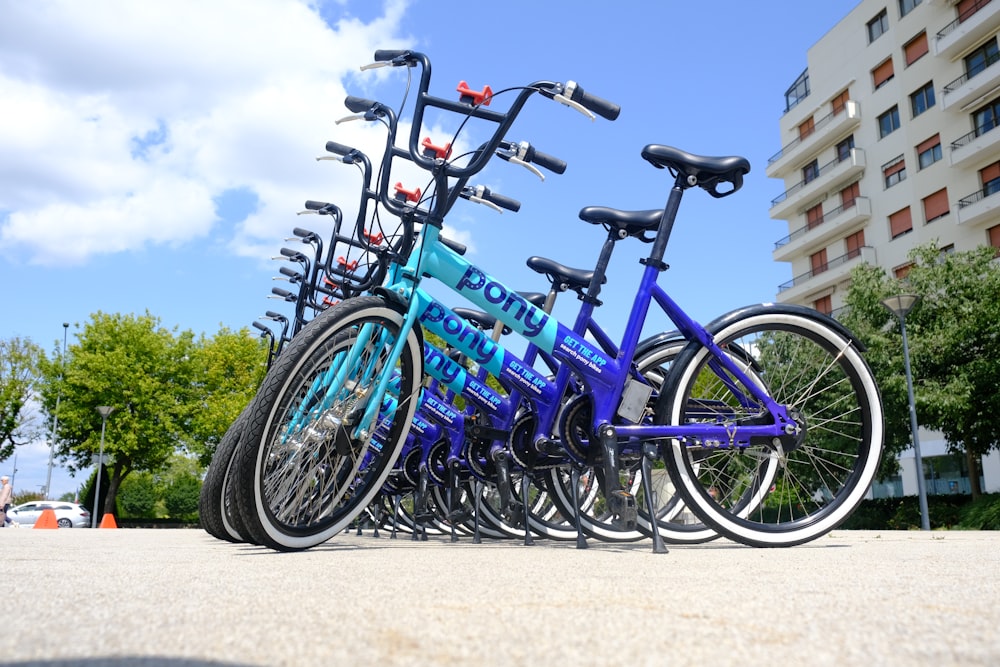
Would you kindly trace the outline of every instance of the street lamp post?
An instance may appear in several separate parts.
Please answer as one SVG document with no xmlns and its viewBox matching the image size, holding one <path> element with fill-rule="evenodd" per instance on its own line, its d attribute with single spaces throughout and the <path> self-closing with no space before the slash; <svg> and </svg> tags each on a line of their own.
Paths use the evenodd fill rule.
<svg viewBox="0 0 1000 667">
<path fill-rule="evenodd" d="M 54 457 L 55 438 L 58 426 L 58 419 L 59 407 L 61 399 L 61 389 L 60 389 L 54 411 L 52 428 L 50 432 L 50 451 L 49 455 L 45 491 L 46 498 L 51 499 L 51 480 L 53 467 Z M 63 323 L 64 331 L 64 336 L 62 350 L 62 367 L 61 375 L 64 370 L 66 346 L 66 340 L 69 323 Z"/>
<path fill-rule="evenodd" d="M 914 451 L 920 512 L 921 516 L 921 530 L 930 530 L 929 517 L 921 452 L 920 448 L 909 352 L 905 323 L 905 317 L 919 301 L 919 295 L 909 294 L 901 294 L 886 298 L 880 302 L 899 319 L 901 329 L 905 374 L 907 386 L 911 432 Z"/>
<path fill-rule="evenodd" d="M 115 408 L 110 406 L 98 406 L 96 409 L 102 419 L 102 426 L 99 453 L 96 475 L 94 509 L 92 517 L 92 528 L 97 528 L 97 519 L 99 512 L 100 494 L 101 468 L 103 461 L 104 437 L 105 437 L 106 423 L 108 416 L 113 412 Z"/>
</svg>

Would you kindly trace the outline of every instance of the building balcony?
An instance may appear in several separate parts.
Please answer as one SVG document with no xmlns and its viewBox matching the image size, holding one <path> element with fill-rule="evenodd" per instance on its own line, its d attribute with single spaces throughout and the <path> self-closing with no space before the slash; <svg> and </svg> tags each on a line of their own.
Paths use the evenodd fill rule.
<svg viewBox="0 0 1000 667">
<path fill-rule="evenodd" d="M 804 138 L 798 138 L 786 145 L 768 160 L 766 175 L 771 178 L 782 178 L 792 171 L 802 166 L 806 156 L 810 156 L 843 138 L 861 123 L 860 103 L 848 99 L 843 110 L 837 114 L 831 113 L 816 121 L 812 132 Z"/>
<path fill-rule="evenodd" d="M 941 104 L 943 109 L 952 109 L 967 110 L 965 106 L 971 106 L 982 98 L 1000 87 L 1000 55 L 995 55 L 986 61 L 985 67 L 971 75 L 967 73 L 944 86 Z"/>
<path fill-rule="evenodd" d="M 860 263 L 876 264 L 875 248 L 868 246 L 863 246 L 858 252 L 846 254 L 828 261 L 820 270 L 812 270 L 796 277 L 778 287 L 777 301 L 784 303 L 799 303 L 810 294 L 835 286 L 849 280 L 851 270 Z"/>
<path fill-rule="evenodd" d="M 963 225 L 973 226 L 993 220 L 1000 219 L 1000 185 L 985 187 L 972 194 L 961 199 L 958 203 L 958 224 Z"/>
<path fill-rule="evenodd" d="M 849 207 L 842 206 L 830 212 L 825 212 L 821 221 L 811 227 L 803 227 L 796 230 L 786 237 L 776 242 L 772 257 L 776 261 L 787 261 L 827 245 L 835 238 L 846 236 L 860 228 L 871 216 L 871 203 L 867 197 L 857 197 Z"/>
<path fill-rule="evenodd" d="M 983 156 L 994 157 L 1000 152 L 1000 127 L 991 123 L 987 126 L 982 126 L 951 143 L 950 164 L 954 167 L 966 167 L 980 161 Z"/>
<path fill-rule="evenodd" d="M 839 189 L 864 170 L 866 165 L 864 149 L 852 148 L 847 159 L 837 159 L 821 167 L 816 177 L 809 181 L 801 181 L 771 201 L 770 217 L 774 219 L 789 219 L 797 213 L 797 209 L 822 194 Z"/>
<path fill-rule="evenodd" d="M 939 31 L 934 40 L 934 55 L 954 60 L 963 52 L 988 36 L 1000 26 L 1000 2 L 995 2 L 991 0 L 980 0 L 962 16 L 957 18 Z"/>
</svg>

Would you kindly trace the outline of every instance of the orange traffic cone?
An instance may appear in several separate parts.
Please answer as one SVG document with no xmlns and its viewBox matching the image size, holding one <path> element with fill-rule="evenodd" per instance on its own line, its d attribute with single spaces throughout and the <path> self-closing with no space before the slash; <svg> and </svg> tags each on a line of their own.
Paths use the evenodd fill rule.
<svg viewBox="0 0 1000 667">
<path fill-rule="evenodd" d="M 108 529 L 117 529 L 118 527 L 115 518 L 113 514 L 108 513 L 103 516 L 100 524 L 99 528 Z"/>
<path fill-rule="evenodd" d="M 56 516 L 54 510 L 50 508 L 44 509 L 34 525 L 34 529 L 58 529 L 58 521 Z"/>
</svg>

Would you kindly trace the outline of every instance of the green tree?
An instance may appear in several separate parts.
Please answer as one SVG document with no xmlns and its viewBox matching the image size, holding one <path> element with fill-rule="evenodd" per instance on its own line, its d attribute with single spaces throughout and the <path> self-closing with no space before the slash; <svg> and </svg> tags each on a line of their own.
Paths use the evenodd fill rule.
<svg viewBox="0 0 1000 667">
<path fill-rule="evenodd" d="M 159 320 L 148 313 L 142 316 L 98 313 L 91 316 L 67 351 L 64 375 L 60 377 L 61 364 L 53 361 L 42 364 L 46 380 L 42 393 L 43 403 L 50 418 L 59 391 L 61 396 L 56 456 L 73 472 L 90 468 L 99 449 L 102 420 L 95 408 L 103 404 L 117 408 L 107 420 L 104 449 L 108 462 L 109 482 L 102 512 L 113 512 L 118 491 L 123 480 L 134 470 L 158 471 L 176 450 L 190 446 L 192 439 L 192 415 L 196 407 L 197 386 L 194 382 L 194 336 L 188 331 L 178 333 L 161 327 Z"/>
<path fill-rule="evenodd" d="M 251 334 L 246 328 L 236 331 L 223 328 L 212 337 L 201 336 L 195 344 L 193 356 L 194 380 L 197 386 L 196 409 L 192 412 L 191 422 L 193 438 L 192 451 L 198 455 L 203 466 L 207 466 L 218 443 L 230 425 L 254 396 L 266 372 L 267 347 L 263 340 Z"/>
<path fill-rule="evenodd" d="M 154 518 L 156 514 L 156 507 L 159 497 L 156 481 L 153 474 L 149 472 L 142 471 L 133 473 L 122 482 L 118 496 L 118 503 L 123 517 L 134 518 Z"/>
<path fill-rule="evenodd" d="M 165 506 L 170 517 L 175 519 L 190 520 L 197 517 L 199 496 L 201 488 L 201 480 L 192 474 L 175 477 L 165 488 L 163 496 Z"/>
<path fill-rule="evenodd" d="M 14 337 L 6 340 L 0 340 L 0 461 L 7 460 L 14 452 L 15 447 L 32 439 L 37 433 L 34 422 L 29 413 L 28 407 L 34 393 L 39 371 L 39 361 L 42 355 L 40 349 L 29 340 Z"/>
<path fill-rule="evenodd" d="M 852 284 L 846 299 L 849 310 L 843 319 L 869 347 L 866 356 L 879 381 L 886 409 L 887 431 L 887 460 L 910 445 L 909 413 L 898 321 L 879 303 L 887 296 L 904 292 L 920 295 L 922 300 L 906 318 L 917 414 L 919 425 L 943 432 L 952 450 L 965 455 L 974 498 L 979 496 L 979 457 L 1000 446 L 1000 424 L 996 419 L 1000 405 L 1000 309 L 1000 267 L 994 261 L 994 249 L 986 247 L 964 252 L 943 253 L 933 244 L 916 248 L 909 254 L 913 263 L 904 281 L 891 278 L 875 266 L 861 265 L 852 274 Z"/>
</svg>

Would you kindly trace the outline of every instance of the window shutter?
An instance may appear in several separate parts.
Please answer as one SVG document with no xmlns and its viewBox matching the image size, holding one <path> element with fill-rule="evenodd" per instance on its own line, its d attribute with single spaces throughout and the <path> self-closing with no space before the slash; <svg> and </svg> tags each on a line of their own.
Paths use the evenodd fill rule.
<svg viewBox="0 0 1000 667">
<path fill-rule="evenodd" d="M 928 53 L 928 44 L 926 32 L 923 32 L 904 46 L 904 52 L 906 65 L 908 66 L 927 53 Z"/>
<path fill-rule="evenodd" d="M 890 58 L 875 68 L 872 72 L 874 87 L 878 88 L 894 76 L 893 64 L 892 58 Z"/>
<path fill-rule="evenodd" d="M 916 147 L 916 151 L 918 155 L 935 146 L 940 144 L 940 138 L 937 134 L 932 137 L 922 142 Z"/>
<path fill-rule="evenodd" d="M 910 209 L 907 207 L 889 216 L 891 239 L 912 230 L 912 222 Z"/>
<path fill-rule="evenodd" d="M 799 138 L 801 140 L 803 140 L 814 132 L 814 121 L 813 117 L 809 117 L 809 118 L 798 126 Z"/>
<path fill-rule="evenodd" d="M 947 193 L 947 189 L 944 188 L 926 197 L 922 200 L 924 209 L 925 221 L 930 221 L 949 213 L 949 206 Z"/>
</svg>

